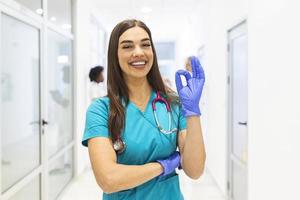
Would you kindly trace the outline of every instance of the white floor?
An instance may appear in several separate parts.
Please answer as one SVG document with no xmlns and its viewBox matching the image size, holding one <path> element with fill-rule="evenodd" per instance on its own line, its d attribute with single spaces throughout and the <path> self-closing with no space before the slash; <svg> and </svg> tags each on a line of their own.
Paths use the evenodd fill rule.
<svg viewBox="0 0 300 200">
<path fill-rule="evenodd" d="M 205 173 L 199 180 L 195 181 L 188 178 L 180 171 L 180 175 L 181 189 L 183 194 L 186 200 L 223 200 L 227 199 L 223 196 L 213 180 L 208 173 Z M 91 170 L 87 170 L 71 184 L 68 186 L 59 199 L 62 200 L 101 200 L 102 195 L 102 191 L 97 185 L 94 178 Z"/>
</svg>

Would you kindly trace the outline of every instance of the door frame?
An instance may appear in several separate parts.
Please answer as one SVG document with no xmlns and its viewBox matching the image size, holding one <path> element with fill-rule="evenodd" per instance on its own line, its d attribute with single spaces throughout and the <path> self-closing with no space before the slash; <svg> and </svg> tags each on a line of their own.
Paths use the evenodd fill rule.
<svg viewBox="0 0 300 200">
<path fill-rule="evenodd" d="M 226 82 L 227 88 L 226 86 L 227 92 L 226 91 L 227 97 L 227 101 L 226 105 L 227 110 L 226 111 L 227 115 L 226 117 L 227 121 L 226 126 L 227 124 L 227 177 L 226 188 L 228 200 L 232 200 L 233 193 L 232 166 L 231 162 L 232 142 L 232 135 L 233 127 L 232 129 L 233 119 L 233 96 L 232 75 L 233 71 L 232 66 L 232 61 L 231 46 L 230 42 L 232 37 L 231 35 L 232 31 L 239 28 L 244 25 L 246 26 L 246 32 L 244 33 L 248 34 L 247 29 L 247 20 L 248 19 L 244 18 L 232 26 L 227 30 L 227 69 Z M 248 175 L 248 170 L 247 173 Z"/>
</svg>

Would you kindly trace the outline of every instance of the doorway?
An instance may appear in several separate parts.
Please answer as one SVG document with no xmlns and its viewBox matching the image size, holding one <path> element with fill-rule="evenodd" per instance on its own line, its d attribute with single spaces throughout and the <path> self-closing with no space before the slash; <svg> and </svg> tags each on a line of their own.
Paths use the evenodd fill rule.
<svg viewBox="0 0 300 200">
<path fill-rule="evenodd" d="M 248 165 L 248 112 L 248 48 L 247 25 L 245 20 L 228 30 L 228 188 L 227 186 L 229 199 L 234 200 L 247 200 L 247 195 L 248 179 L 247 175 Z"/>
</svg>

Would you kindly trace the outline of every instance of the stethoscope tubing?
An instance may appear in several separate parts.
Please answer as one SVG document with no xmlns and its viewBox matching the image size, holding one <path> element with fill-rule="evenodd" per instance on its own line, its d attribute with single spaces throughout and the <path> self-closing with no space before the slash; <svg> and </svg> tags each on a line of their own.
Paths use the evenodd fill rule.
<svg viewBox="0 0 300 200">
<path fill-rule="evenodd" d="M 178 129 L 177 128 L 171 129 L 171 111 L 170 106 L 166 99 L 162 98 L 159 91 L 156 92 L 156 97 L 152 102 L 152 107 L 156 124 L 160 132 L 166 135 L 173 134 L 171 133 L 177 132 Z M 164 104 L 165 104 L 168 115 L 168 130 L 163 129 L 163 127 L 161 126 L 157 117 L 156 110 L 156 105 L 155 107 L 156 102 L 161 102 Z M 123 153 L 126 147 L 126 145 L 124 141 L 123 141 L 120 136 L 114 143 L 113 146 L 114 150 L 119 154 Z"/>
</svg>

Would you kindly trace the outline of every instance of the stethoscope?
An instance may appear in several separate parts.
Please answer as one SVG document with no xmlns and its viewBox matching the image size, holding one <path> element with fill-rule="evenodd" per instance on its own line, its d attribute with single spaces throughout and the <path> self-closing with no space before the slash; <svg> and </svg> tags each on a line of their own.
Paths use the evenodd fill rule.
<svg viewBox="0 0 300 200">
<path fill-rule="evenodd" d="M 156 99 L 155 97 L 152 101 L 152 107 L 156 124 L 160 132 L 167 135 L 172 133 L 177 132 L 178 129 L 176 128 L 171 129 L 171 111 L 170 106 L 166 99 L 160 96 L 160 92 L 158 90 L 156 93 Z M 158 102 L 162 102 L 161 103 L 165 104 L 168 115 L 168 130 L 163 129 L 163 127 L 161 126 L 157 117 L 156 110 L 156 105 L 154 105 Z M 113 147 L 115 151 L 119 154 L 123 153 L 126 147 L 126 145 L 124 141 L 120 137 L 116 139 L 117 140 L 113 143 Z"/>
</svg>

